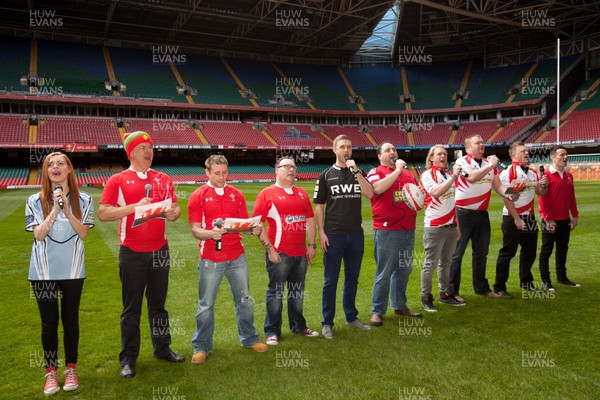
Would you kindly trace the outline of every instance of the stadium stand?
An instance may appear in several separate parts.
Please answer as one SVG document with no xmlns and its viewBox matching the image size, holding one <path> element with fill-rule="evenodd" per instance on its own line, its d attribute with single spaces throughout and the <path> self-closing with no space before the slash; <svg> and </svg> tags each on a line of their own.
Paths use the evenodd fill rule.
<svg viewBox="0 0 600 400">
<path fill-rule="evenodd" d="M 26 185 L 29 171 L 29 167 L 0 167 L 0 188 L 6 188 L 7 186 Z"/>
<path fill-rule="evenodd" d="M 45 117 L 41 116 L 38 127 L 37 144 L 58 145 L 77 143 L 102 144 L 121 144 L 122 141 L 117 129 L 114 125 L 112 119 L 106 118 L 85 118 L 63 117 Z"/>
<path fill-rule="evenodd" d="M 29 127 L 26 121 L 27 116 L 23 115 L 0 115 L 0 143 L 5 144 L 27 144 L 28 140 L 28 133 Z"/>
<path fill-rule="evenodd" d="M 310 97 L 314 106 L 318 109 L 337 110 L 347 110 L 358 111 L 356 104 L 352 104 L 348 98 L 349 92 L 336 67 L 326 65 L 320 66 L 279 63 L 275 65 L 285 74 L 283 75 L 292 80 L 296 86 L 304 88 L 307 93 Z"/>
<path fill-rule="evenodd" d="M 193 128 L 189 126 L 186 120 L 176 119 L 165 114 L 156 118 L 151 120 L 135 119 L 128 119 L 129 125 L 126 129 L 127 132 L 144 131 L 150 134 L 155 144 L 160 145 L 178 144 L 199 145 L 203 144 Z"/>
<path fill-rule="evenodd" d="M 296 89 L 289 82 L 284 80 L 276 70 L 270 63 L 252 60 L 228 59 L 227 61 L 232 68 L 243 83 L 245 87 L 251 90 L 257 96 L 256 101 L 260 107 L 279 107 L 309 109 L 308 105 L 304 102 L 298 100 L 294 94 Z M 276 95 L 283 99 L 278 102 L 275 98 Z"/>
<path fill-rule="evenodd" d="M 0 91 L 24 91 L 29 90 L 24 86 L 20 85 L 20 78 L 27 75 L 29 71 L 30 41 L 29 39 L 0 36 Z"/>
<path fill-rule="evenodd" d="M 194 102 L 204 104 L 214 104 L 240 106 L 251 106 L 249 100 L 242 98 L 239 92 L 240 88 L 223 63 L 219 58 L 214 57 L 202 56 L 194 54 L 188 54 L 186 63 L 177 66 L 183 81 L 197 91 L 197 95 L 194 96 Z"/>
<path fill-rule="evenodd" d="M 110 47 L 108 50 L 116 78 L 120 82 L 125 84 L 128 89 L 120 95 L 127 97 L 134 97 L 142 99 L 152 99 L 175 102 L 176 103 L 187 103 L 186 98 L 178 93 L 176 88 L 178 84 L 177 80 L 169 65 L 165 60 L 168 58 L 163 54 L 155 51 L 119 48 Z M 153 46 L 156 47 L 164 48 L 167 46 Z"/>
<path fill-rule="evenodd" d="M 268 132 L 280 146 L 292 147 L 297 146 L 305 148 L 331 148 L 331 142 L 324 138 L 320 132 L 311 129 L 309 125 L 277 124 L 268 124 L 267 126 Z"/>
<path fill-rule="evenodd" d="M 38 87 L 38 94 L 43 95 L 58 95 L 62 94 L 89 95 L 110 95 L 111 93 L 105 89 L 104 82 L 108 79 L 108 75 L 101 47 L 70 43 L 43 40 L 39 40 L 37 44 L 38 56 L 37 70 L 39 75 L 44 77 L 44 85 Z"/>
<path fill-rule="evenodd" d="M 203 122 L 203 127 L 202 131 L 210 144 L 217 144 L 242 147 L 249 146 L 255 146 L 261 148 L 267 148 L 276 147 L 263 134 L 248 123 L 232 122 Z"/>
<path fill-rule="evenodd" d="M 464 74 L 466 67 L 466 61 L 458 61 L 456 62 L 438 63 L 430 65 L 415 65 L 407 66 L 406 70 L 409 92 L 415 96 L 415 102 L 411 104 L 412 109 L 417 110 L 443 108 L 452 108 L 456 104 L 452 97 L 455 91 L 459 90 Z"/>
<path fill-rule="evenodd" d="M 366 67 L 362 68 L 344 68 L 343 71 L 357 94 L 361 95 L 366 101 L 364 108 L 369 111 L 390 110 L 405 110 L 404 104 L 400 103 L 399 99 L 399 95 L 403 93 L 402 81 L 400 68 L 396 67 Z"/>
</svg>

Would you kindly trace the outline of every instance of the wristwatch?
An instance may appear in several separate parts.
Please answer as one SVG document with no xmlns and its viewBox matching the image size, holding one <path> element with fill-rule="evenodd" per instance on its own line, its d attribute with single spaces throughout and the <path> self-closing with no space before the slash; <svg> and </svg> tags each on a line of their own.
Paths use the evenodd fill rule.
<svg viewBox="0 0 600 400">
<path fill-rule="evenodd" d="M 362 173 L 362 172 L 358 167 L 356 170 L 352 170 L 352 173 L 355 175 L 360 174 L 358 173 Z"/>
<path fill-rule="evenodd" d="M 308 242 L 307 247 L 311 247 L 315 249 L 317 248 L 317 245 L 314 243 L 309 243 Z"/>
</svg>

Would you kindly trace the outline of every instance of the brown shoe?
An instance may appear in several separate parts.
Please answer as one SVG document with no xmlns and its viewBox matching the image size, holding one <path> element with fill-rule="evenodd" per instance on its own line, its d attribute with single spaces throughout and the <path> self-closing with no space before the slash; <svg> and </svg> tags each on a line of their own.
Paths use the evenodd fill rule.
<svg viewBox="0 0 600 400">
<path fill-rule="evenodd" d="M 382 315 L 376 314 L 372 314 L 372 316 L 370 320 L 370 324 L 374 326 L 382 326 L 383 324 L 383 319 Z"/>
<path fill-rule="evenodd" d="M 194 352 L 191 361 L 191 363 L 197 365 L 202 364 L 206 361 L 207 355 L 207 353 L 203 351 L 199 352 Z"/>
<path fill-rule="evenodd" d="M 495 292 L 491 291 L 485 294 L 485 296 L 489 298 L 500 298 L 501 296 Z"/>
<path fill-rule="evenodd" d="M 395 310 L 394 309 L 394 313 L 397 315 L 401 315 L 410 317 L 414 317 L 418 318 L 422 317 L 422 314 L 411 310 L 408 308 L 403 308 L 405 309 Z"/>
<path fill-rule="evenodd" d="M 250 349 L 260 353 L 269 351 L 268 350 L 268 348 L 266 344 L 259 342 L 256 343 L 251 346 L 245 348 Z"/>
</svg>

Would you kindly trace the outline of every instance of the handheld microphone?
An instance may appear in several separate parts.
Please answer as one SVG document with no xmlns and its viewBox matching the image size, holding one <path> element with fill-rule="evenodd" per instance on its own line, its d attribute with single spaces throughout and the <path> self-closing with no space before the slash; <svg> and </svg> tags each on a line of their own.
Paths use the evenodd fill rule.
<svg viewBox="0 0 600 400">
<path fill-rule="evenodd" d="M 213 226 L 219 229 L 221 229 L 223 225 L 223 220 L 220 218 L 218 218 L 213 221 Z M 217 239 L 219 240 L 216 240 L 216 251 L 221 251 L 222 249 L 222 243 L 221 239 Z"/>
<path fill-rule="evenodd" d="M 541 177 L 543 178 L 545 174 L 545 169 L 543 165 L 540 165 L 539 169 Z M 548 185 L 545 183 L 545 184 L 540 185 L 541 189 L 546 189 Z"/>
<path fill-rule="evenodd" d="M 351 159 L 348 155 L 345 155 L 344 158 L 345 161 L 347 161 Z"/>
<path fill-rule="evenodd" d="M 62 209 L 64 206 L 64 201 L 62 197 L 59 197 L 58 200 L 59 207 Z M 61 184 L 56 184 L 55 186 L 55 190 L 60 190 L 62 193 L 63 188 Z"/>
<path fill-rule="evenodd" d="M 150 192 L 152 188 L 152 185 L 150 184 L 146 184 L 145 187 L 146 192 L 146 196 L 144 197 L 150 197 Z"/>
<path fill-rule="evenodd" d="M 396 162 L 400 159 L 398 158 L 394 158 L 393 161 L 394 164 L 396 164 Z M 404 169 L 408 169 L 408 166 L 405 161 Z"/>
</svg>

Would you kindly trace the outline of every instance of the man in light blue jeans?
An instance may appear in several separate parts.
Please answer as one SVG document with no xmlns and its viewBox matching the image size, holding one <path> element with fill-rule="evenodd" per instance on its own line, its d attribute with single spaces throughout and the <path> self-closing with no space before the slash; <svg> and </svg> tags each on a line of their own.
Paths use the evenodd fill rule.
<svg viewBox="0 0 600 400">
<path fill-rule="evenodd" d="M 224 276 L 228 279 L 234 301 L 238 328 L 241 345 L 257 352 L 267 352 L 267 346 L 259 341 L 258 335 L 253 325 L 254 319 L 254 302 L 249 293 L 249 274 L 240 232 L 229 232 L 222 228 L 223 221 L 229 218 L 248 219 L 248 214 L 245 199 L 241 191 L 227 184 L 228 162 L 223 155 L 211 155 L 205 162 L 208 183 L 193 192 L 188 203 L 188 219 L 194 237 L 200 241 L 198 310 L 196 316 L 196 330 L 192 339 L 193 351 L 192 364 L 203 364 L 213 348 L 214 318 L 214 303 L 219 286 Z M 259 236 L 262 232 L 262 226 L 253 229 L 252 234 Z"/>
<path fill-rule="evenodd" d="M 234 302 L 239 335 L 242 346 L 250 347 L 259 341 L 259 337 L 254 327 L 254 306 L 253 301 L 249 294 L 249 274 L 245 254 L 241 254 L 237 259 L 223 262 L 217 262 L 201 259 L 198 264 L 199 272 L 199 292 L 198 311 L 196 316 L 197 328 L 193 335 L 192 342 L 195 352 L 203 352 L 210 353 L 213 348 L 214 318 L 214 302 L 224 275 L 228 280 Z"/>
</svg>

